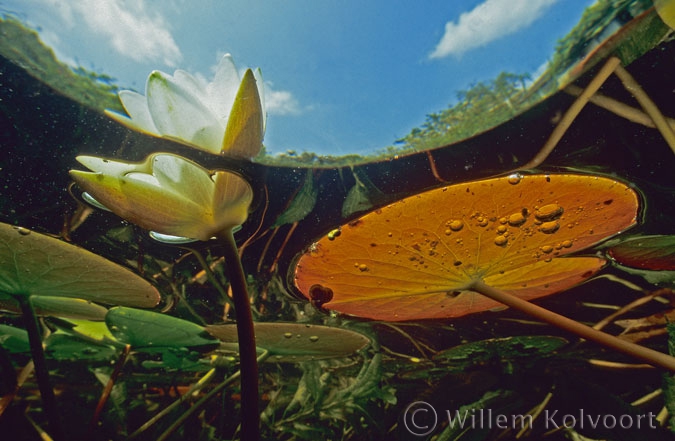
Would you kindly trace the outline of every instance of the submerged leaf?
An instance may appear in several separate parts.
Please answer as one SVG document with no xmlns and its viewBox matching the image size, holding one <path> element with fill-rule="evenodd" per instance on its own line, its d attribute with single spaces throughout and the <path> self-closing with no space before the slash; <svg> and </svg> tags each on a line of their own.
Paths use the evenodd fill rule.
<svg viewBox="0 0 675 441">
<path fill-rule="evenodd" d="M 342 206 L 342 217 L 346 218 L 356 213 L 368 210 L 373 207 L 376 200 L 378 201 L 384 198 L 382 193 L 371 181 L 366 174 L 356 169 L 351 169 L 356 183 L 349 191 Z"/>
<path fill-rule="evenodd" d="M 267 359 L 276 362 L 296 362 L 329 358 L 349 356 L 368 345 L 370 341 L 366 336 L 353 331 L 325 326 L 290 323 L 266 323 L 254 323 L 257 346 L 269 351 L 271 356 Z M 205 330 L 225 343 L 238 343 L 236 325 L 211 325 L 207 326 Z"/>
<path fill-rule="evenodd" d="M 520 176 L 515 175 L 463 183 L 435 189 L 407 198 L 371 212 L 343 226 L 339 237 L 323 237 L 299 258 L 295 272 L 295 283 L 299 290 L 310 299 L 317 293 L 331 300 L 322 304 L 325 308 L 368 318 L 393 321 L 455 317 L 496 307 L 501 305 L 471 290 L 472 284 L 478 281 L 515 294 L 524 299 L 532 299 L 562 291 L 585 280 L 603 267 L 605 260 L 597 257 L 560 257 L 591 246 L 634 225 L 636 221 L 638 202 L 636 192 L 624 184 L 608 178 L 566 174 Z"/>
<path fill-rule="evenodd" d="M 313 210 L 317 200 L 318 189 L 314 184 L 314 177 L 311 169 L 307 169 L 305 181 L 301 188 L 290 203 L 285 211 L 277 218 L 272 227 L 276 227 L 292 223 L 297 222 L 303 219 Z"/>
<path fill-rule="evenodd" d="M 30 347 L 28 333 L 23 329 L 3 324 L 0 324 L 0 346 L 10 353 L 26 353 L 30 352 Z"/>
<path fill-rule="evenodd" d="M 32 296 L 31 300 L 37 316 L 53 316 L 65 318 L 99 321 L 104 320 L 107 308 L 85 300 L 72 298 L 64 298 L 44 296 Z M 17 313 L 21 313 L 21 308 L 15 300 L 11 299 L 0 299 L 0 309 L 5 309 Z"/>
<path fill-rule="evenodd" d="M 470 366 L 485 363 L 491 360 L 508 361 L 523 359 L 530 362 L 539 357 L 547 356 L 568 343 L 564 338 L 552 336 L 516 336 L 512 337 L 497 338 L 468 343 L 439 352 L 434 356 L 434 360 L 450 364 L 460 369 L 464 369 Z"/>
<path fill-rule="evenodd" d="M 107 364 L 117 356 L 117 352 L 114 346 L 94 343 L 89 341 L 82 340 L 77 335 L 71 335 L 61 332 L 52 333 L 46 340 L 45 345 L 46 356 L 51 359 L 63 361 L 70 361 L 75 362 L 79 361 L 94 362 L 101 362 Z"/>
<path fill-rule="evenodd" d="M 146 347 L 188 347 L 195 348 L 199 347 L 208 350 L 218 346 L 217 340 L 204 331 L 204 328 L 194 323 L 175 317 L 155 312 L 123 307 L 114 307 L 109 310 L 105 319 L 109 329 L 116 339 L 135 348 Z"/>
<path fill-rule="evenodd" d="M 635 268 L 658 271 L 662 270 L 675 271 L 675 236 L 659 235 L 657 236 L 640 236 L 631 238 L 609 248 L 608 253 L 614 260 L 622 264 Z"/>
<path fill-rule="evenodd" d="M 107 304 L 125 305 L 139 307 L 153 307 L 160 301 L 159 292 L 148 282 L 127 269 L 117 265 L 93 253 L 53 238 L 27 229 L 0 223 L 0 299 L 19 295 L 30 296 L 34 295 L 77 298 Z"/>
</svg>

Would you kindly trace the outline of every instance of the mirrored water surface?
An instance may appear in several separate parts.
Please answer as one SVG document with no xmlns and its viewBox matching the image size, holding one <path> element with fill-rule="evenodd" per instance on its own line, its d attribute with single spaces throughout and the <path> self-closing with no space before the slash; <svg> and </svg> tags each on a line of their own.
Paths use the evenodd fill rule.
<svg viewBox="0 0 675 441">
<path fill-rule="evenodd" d="M 429 78 L 432 95 L 414 118 L 392 121 L 391 130 L 407 129 L 380 144 L 351 149 L 348 142 L 330 149 L 316 139 L 283 146 L 282 126 L 291 118 L 299 123 L 283 130 L 331 131 L 360 132 L 360 125 L 327 128 L 304 112 L 331 113 L 299 99 L 297 113 L 283 114 L 271 107 L 290 82 L 251 46 L 250 53 L 233 53 L 236 68 L 220 51 L 216 68 L 206 74 L 189 54 L 171 61 L 191 74 L 157 74 L 143 84 L 152 69 L 173 72 L 166 60 L 154 62 L 131 88 L 141 95 L 127 96 L 112 72 L 67 61 L 46 24 L 35 26 L 40 15 L 7 2 L 0 26 L 1 183 L 0 188 L 0 427 L 12 439 L 40 439 L 40 428 L 54 439 L 404 439 L 670 439 L 673 400 L 670 325 L 673 291 L 675 134 L 673 1 L 598 1 L 568 13 L 575 19 L 555 40 L 542 72 L 515 71 L 495 54 L 492 78 L 461 73 L 468 82 L 442 94 Z M 493 1 L 471 3 L 441 20 L 423 64 L 468 62 L 498 51 L 511 34 L 459 47 L 442 32 L 489 16 Z M 337 24 L 326 31 L 325 48 L 349 46 Z M 107 1 L 111 14 L 143 16 L 137 6 Z M 323 96 L 310 83 L 292 90 L 296 97 Z M 375 88 L 349 98 L 357 104 L 383 92 Z M 242 67 L 261 65 L 263 77 Z M 245 338 L 251 323 L 257 344 Z M 329 63 L 317 55 L 309 64 Z M 186 6 L 175 1 L 172 15 Z M 81 7 L 68 9 L 77 18 Z"/>
</svg>

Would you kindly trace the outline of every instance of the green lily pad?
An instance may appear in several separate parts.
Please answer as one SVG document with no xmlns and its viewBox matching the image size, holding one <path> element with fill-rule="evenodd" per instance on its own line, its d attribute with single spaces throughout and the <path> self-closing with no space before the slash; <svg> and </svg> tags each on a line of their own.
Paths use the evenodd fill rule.
<svg viewBox="0 0 675 441">
<path fill-rule="evenodd" d="M 555 351 L 568 343 L 564 338 L 552 336 L 513 336 L 515 337 L 497 338 L 463 344 L 440 352 L 434 356 L 434 360 L 451 364 L 458 369 L 464 369 L 471 366 L 488 362 L 492 360 L 507 361 L 514 361 L 520 359 L 532 359 L 545 356 Z"/>
<path fill-rule="evenodd" d="M 117 265 L 95 254 L 54 238 L 31 231 L 27 229 L 0 223 L 0 299 L 33 295 L 76 298 L 107 304 L 114 304 L 141 307 L 154 307 L 160 299 L 158 291 L 148 282 L 127 269 Z"/>
<path fill-rule="evenodd" d="M 140 364 L 146 369 L 162 369 L 166 371 L 197 372 L 209 371 L 212 367 L 208 361 L 202 359 L 200 352 L 192 351 L 186 348 L 152 348 L 161 353 L 161 361 L 149 360 L 145 360 Z"/>
<path fill-rule="evenodd" d="M 107 345 L 97 344 L 83 340 L 74 335 L 70 335 L 62 332 L 56 332 L 48 337 L 45 342 L 45 352 L 48 359 L 76 362 L 81 361 L 107 363 L 117 358 L 118 354 L 115 348 Z"/>
<path fill-rule="evenodd" d="M 35 312 L 39 316 L 53 316 L 57 317 L 88 320 L 99 321 L 103 321 L 107 312 L 107 308 L 85 300 L 73 298 L 64 298 L 44 296 L 32 296 L 31 299 Z M 21 313 L 21 309 L 17 302 L 11 299 L 0 299 L 0 309 L 4 309 L 16 313 Z"/>
<path fill-rule="evenodd" d="M 0 346 L 12 354 L 25 353 L 30 353 L 30 346 L 27 332 L 23 329 L 8 325 L 0 324 Z"/>
<path fill-rule="evenodd" d="M 653 236 L 641 236 L 633 237 L 612 246 L 608 250 L 609 256 L 617 262 L 633 268 L 658 271 L 662 270 L 671 271 L 675 271 L 675 235 L 655 235 Z"/>
<path fill-rule="evenodd" d="M 370 341 L 365 335 L 349 330 L 325 326 L 293 323 L 255 323 L 256 345 L 260 348 L 270 351 L 269 361 L 278 362 L 296 362 L 349 356 L 368 345 Z M 207 325 L 205 330 L 225 343 L 236 344 L 238 340 L 236 327 L 233 323 L 223 325 Z"/>
<path fill-rule="evenodd" d="M 113 336 L 122 343 L 129 344 L 135 349 L 150 347 L 198 348 L 205 351 L 217 348 L 219 344 L 218 340 L 207 333 L 204 328 L 192 322 L 167 315 L 155 312 L 123 307 L 113 307 L 108 312 L 105 318 L 106 323 Z"/>
<path fill-rule="evenodd" d="M 418 366 L 402 371 L 401 377 L 410 380 L 423 380 L 438 379 L 448 375 L 467 371 L 478 366 L 494 365 L 501 366 L 508 373 L 512 373 L 514 366 L 524 367 L 530 365 L 534 362 L 554 353 L 569 342 L 563 338 L 554 336 L 513 336 L 515 337 L 496 338 L 462 344 L 440 352 L 435 355 L 432 360 L 422 360 Z"/>
</svg>

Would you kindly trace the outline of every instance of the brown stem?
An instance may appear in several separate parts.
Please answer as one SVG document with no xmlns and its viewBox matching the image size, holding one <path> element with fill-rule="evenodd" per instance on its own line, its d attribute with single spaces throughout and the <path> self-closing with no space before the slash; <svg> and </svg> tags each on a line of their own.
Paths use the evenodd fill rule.
<svg viewBox="0 0 675 441">
<path fill-rule="evenodd" d="M 94 431 L 97 425 L 102 411 L 109 398 L 115 383 L 121 372 L 126 362 L 131 349 L 131 345 L 126 344 L 119 357 L 111 375 L 102 393 L 92 418 L 89 425 L 88 438 L 93 439 Z"/>
<path fill-rule="evenodd" d="M 675 358 L 663 353 L 623 340 L 609 334 L 599 331 L 541 307 L 508 293 L 490 286 L 481 281 L 472 283 L 470 289 L 508 306 L 521 311 L 540 320 L 584 338 L 629 355 L 653 365 L 675 372 Z"/>
<path fill-rule="evenodd" d="M 671 128 L 666 120 L 654 102 L 649 97 L 633 77 L 619 64 L 614 72 L 619 78 L 625 87 L 636 99 L 651 118 L 658 129 L 674 153 L 675 153 L 675 133 Z"/>
<path fill-rule="evenodd" d="M 618 58 L 612 56 L 606 63 L 581 94 L 567 110 L 545 144 L 535 157 L 522 167 L 522 169 L 530 169 L 539 166 L 548 156 L 553 150 L 577 116 L 588 102 L 590 98 L 602 85 L 620 63 Z"/>
<path fill-rule="evenodd" d="M 189 390 L 168 406 L 159 412 L 136 430 L 127 439 L 134 439 L 143 433 L 158 421 L 168 414 L 183 403 L 190 399 L 210 381 L 214 376 L 216 369 L 212 368 L 197 382 L 191 386 Z"/>
<path fill-rule="evenodd" d="M 590 98 L 590 102 L 619 116 L 632 122 L 656 129 L 656 125 L 649 115 L 637 108 L 635 108 L 614 99 L 598 93 L 597 93 Z M 580 96 L 583 91 L 580 87 L 570 84 L 564 88 L 565 93 L 575 96 Z M 675 130 L 675 119 L 664 117 L 665 121 L 672 130 Z"/>
<path fill-rule="evenodd" d="M 158 441 L 164 441 L 188 418 L 200 409 L 221 391 L 242 375 L 241 369 L 215 387 L 205 395 L 173 422 L 157 440 Z M 268 357 L 269 352 L 265 350 L 256 360 L 256 362 L 263 362 Z M 244 433 L 243 422 L 242 424 L 240 440 L 247 441 L 249 440 Z M 242 395 L 242 406 L 243 404 L 243 393 Z"/>
<path fill-rule="evenodd" d="M 241 406 L 242 412 L 241 439 L 248 441 L 257 441 L 259 437 L 259 430 L 260 418 L 258 406 L 259 393 L 258 388 L 258 372 L 256 346 L 252 315 L 245 277 L 232 229 L 227 229 L 217 236 L 224 248 L 225 267 L 230 284 L 236 316 L 236 321 L 240 362 L 241 382 Z"/>
<path fill-rule="evenodd" d="M 43 348 L 41 335 L 38 322 L 29 296 L 19 295 L 14 296 L 21 308 L 26 329 L 28 334 L 31 353 L 34 364 L 35 374 L 38 384 L 45 412 L 49 422 L 50 432 L 54 440 L 64 440 L 60 419 L 58 414 L 54 392 L 50 384 L 49 373 Z"/>
</svg>

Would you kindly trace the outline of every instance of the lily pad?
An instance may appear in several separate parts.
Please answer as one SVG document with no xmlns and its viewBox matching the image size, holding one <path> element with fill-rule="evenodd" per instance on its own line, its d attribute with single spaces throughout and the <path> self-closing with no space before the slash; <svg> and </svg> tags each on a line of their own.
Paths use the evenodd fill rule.
<svg viewBox="0 0 675 441">
<path fill-rule="evenodd" d="M 613 246 L 608 249 L 608 253 L 611 258 L 620 263 L 627 266 L 640 269 L 660 271 L 660 270 L 675 271 L 675 236 L 671 235 L 656 235 L 654 236 L 639 236 L 630 238 Z"/>
<path fill-rule="evenodd" d="M 81 361 L 104 363 L 107 365 L 119 355 L 116 348 L 112 346 L 92 343 L 83 340 L 74 335 L 70 335 L 62 332 L 56 332 L 48 337 L 45 342 L 45 351 L 47 358 L 62 361 L 76 362 Z"/>
<path fill-rule="evenodd" d="M 206 351 L 219 347 L 219 342 L 205 331 L 203 327 L 183 319 L 155 312 L 123 307 L 114 307 L 109 310 L 105 319 L 107 325 L 114 337 L 122 343 L 129 344 L 135 349 L 151 347 L 196 348 Z"/>
<path fill-rule="evenodd" d="M 257 347 L 270 351 L 269 361 L 278 362 L 296 362 L 349 356 L 369 345 L 370 341 L 365 335 L 349 330 L 325 326 L 293 323 L 254 323 Z M 226 343 L 236 344 L 238 340 L 236 326 L 227 323 L 224 325 L 206 325 L 207 332 Z"/>
<path fill-rule="evenodd" d="M 513 175 L 464 183 L 438 188 L 412 196 L 371 212 L 343 226 L 339 237 L 324 237 L 313 244 L 298 260 L 294 273 L 296 287 L 311 300 L 320 293 L 324 308 L 367 318 L 394 321 L 456 317 L 497 307 L 501 304 L 471 290 L 479 282 L 529 300 L 562 291 L 587 279 L 603 267 L 606 261 L 598 257 L 562 257 L 591 246 L 634 225 L 638 210 L 638 198 L 636 192 L 623 183 L 604 177 L 568 174 L 538 174 L 534 175 Z"/>
<path fill-rule="evenodd" d="M 107 312 L 107 308 L 85 300 L 72 298 L 64 298 L 44 296 L 32 296 L 31 299 L 35 312 L 39 316 L 52 316 L 65 318 L 78 319 L 97 321 L 103 321 Z M 12 312 L 21 313 L 21 309 L 17 302 L 11 299 L 0 299 L 0 309 L 5 309 Z"/>
<path fill-rule="evenodd" d="M 47 296 L 77 298 L 107 304 L 114 304 L 141 307 L 154 307 L 160 299 L 158 291 L 148 282 L 127 269 L 117 265 L 95 254 L 59 240 L 27 229 L 0 223 L 0 300 L 15 296 Z"/>
<path fill-rule="evenodd" d="M 0 346 L 9 352 L 14 354 L 19 353 L 30 353 L 30 348 L 28 334 L 25 330 L 12 326 L 0 324 Z"/>
<path fill-rule="evenodd" d="M 511 361 L 519 359 L 531 359 L 537 357 L 543 357 L 553 353 L 568 343 L 564 338 L 552 336 L 516 336 L 512 337 L 497 338 L 463 344 L 440 352 L 434 356 L 434 360 L 455 365 L 459 370 L 470 366 L 487 362 L 491 360 L 500 360 Z"/>
</svg>

